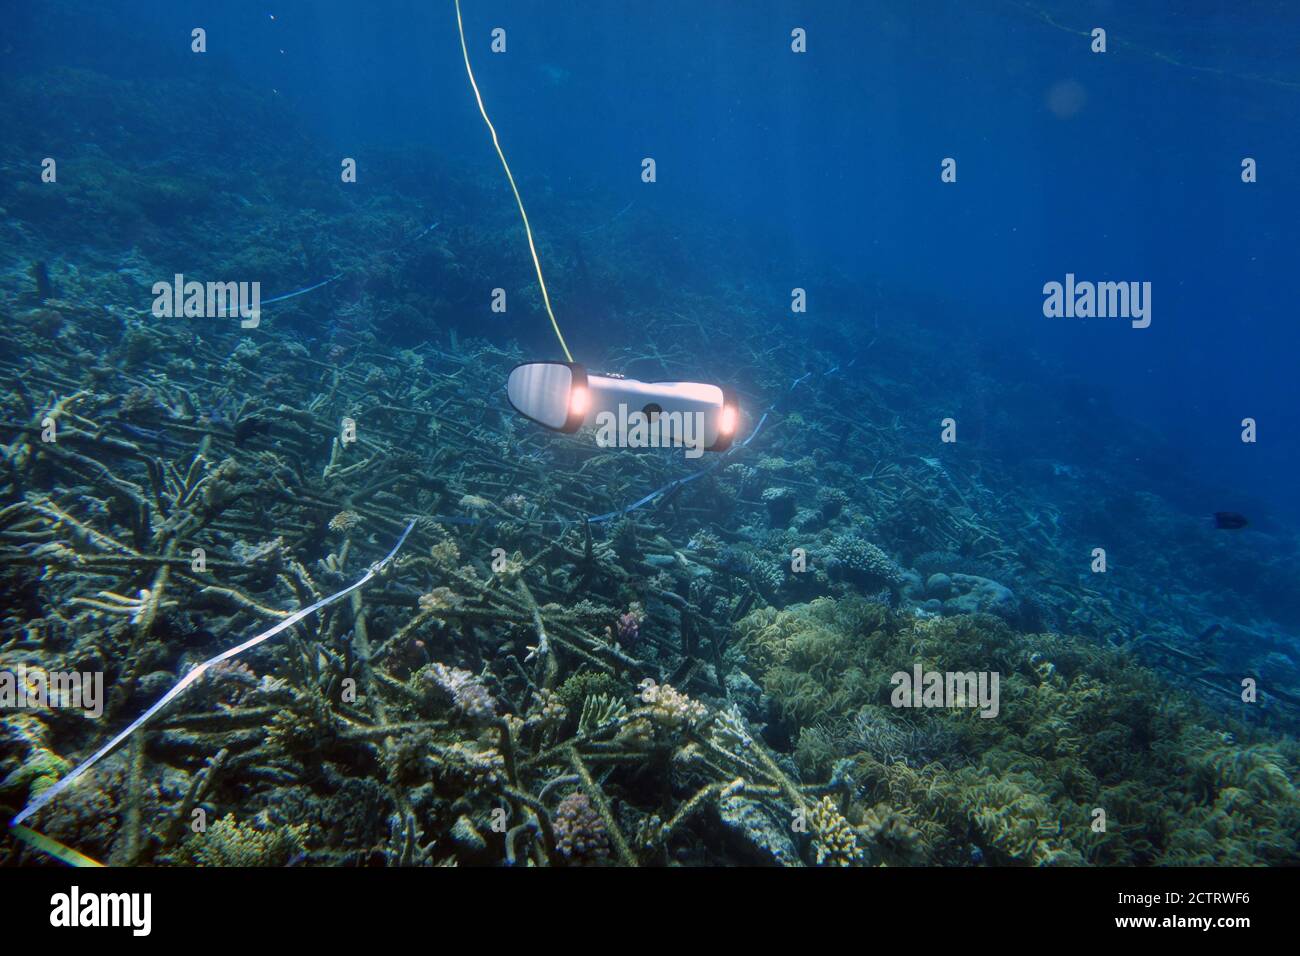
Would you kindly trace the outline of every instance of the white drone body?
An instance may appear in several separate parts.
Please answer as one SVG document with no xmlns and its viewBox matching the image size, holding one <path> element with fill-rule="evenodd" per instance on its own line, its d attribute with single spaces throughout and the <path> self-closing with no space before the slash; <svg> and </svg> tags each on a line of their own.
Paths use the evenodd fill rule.
<svg viewBox="0 0 1300 956">
<path fill-rule="evenodd" d="M 571 433 L 584 426 L 595 429 L 599 444 L 623 447 L 685 447 L 689 450 L 722 452 L 731 447 L 739 421 L 739 405 L 733 393 L 717 385 L 693 382 L 645 382 L 613 376 L 590 374 L 578 363 L 536 362 L 519 365 L 511 371 L 507 384 L 507 396 L 513 408 L 525 417 L 552 430 Z"/>
</svg>

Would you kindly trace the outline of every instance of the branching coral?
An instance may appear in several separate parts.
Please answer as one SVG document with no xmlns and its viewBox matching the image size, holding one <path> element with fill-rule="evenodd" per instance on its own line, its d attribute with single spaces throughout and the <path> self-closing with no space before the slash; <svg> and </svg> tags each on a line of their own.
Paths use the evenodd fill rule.
<svg viewBox="0 0 1300 956">
<path fill-rule="evenodd" d="M 603 862 L 609 856 L 609 839 L 603 820 L 586 795 L 581 792 L 575 792 L 566 796 L 560 803 L 555 812 L 554 826 L 557 851 L 569 861 L 581 864 L 591 864 Z"/>
<path fill-rule="evenodd" d="M 808 822 L 818 865 L 850 866 L 859 864 L 865 860 L 865 854 L 852 827 L 840 813 L 831 797 L 823 797 L 808 812 Z"/>
</svg>

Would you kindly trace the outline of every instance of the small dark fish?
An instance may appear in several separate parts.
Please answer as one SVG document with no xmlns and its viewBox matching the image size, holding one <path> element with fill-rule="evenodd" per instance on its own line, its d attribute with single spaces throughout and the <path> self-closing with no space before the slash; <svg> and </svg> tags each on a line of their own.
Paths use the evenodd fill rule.
<svg viewBox="0 0 1300 956">
<path fill-rule="evenodd" d="M 29 269 L 29 273 L 37 289 L 36 295 L 39 303 L 43 304 L 49 299 L 55 297 L 55 291 L 51 280 L 46 262 L 42 261 L 34 261 Z"/>
<path fill-rule="evenodd" d="M 842 426 L 837 439 L 836 448 L 837 453 L 842 453 L 848 439 L 852 432 L 852 425 L 847 423 Z"/>
<path fill-rule="evenodd" d="M 1215 512 L 1213 516 L 1216 529 L 1237 530 L 1246 527 L 1249 523 L 1247 518 L 1243 515 L 1233 512 Z"/>
<path fill-rule="evenodd" d="M 263 435 L 270 431 L 270 423 L 264 419 L 253 416 L 241 419 L 234 424 L 233 435 L 235 446 L 241 446 L 247 440 L 256 435 Z"/>
<path fill-rule="evenodd" d="M 1215 635 L 1223 630 L 1222 626 L 1218 623 L 1212 624 L 1199 634 L 1196 639 L 1197 643 L 1205 643 L 1210 641 Z"/>
</svg>

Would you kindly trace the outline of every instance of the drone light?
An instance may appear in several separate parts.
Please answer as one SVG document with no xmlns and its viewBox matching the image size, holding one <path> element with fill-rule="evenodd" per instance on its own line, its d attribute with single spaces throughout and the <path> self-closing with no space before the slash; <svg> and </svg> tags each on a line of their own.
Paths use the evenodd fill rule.
<svg viewBox="0 0 1300 956">
<path fill-rule="evenodd" d="M 582 417 L 586 415 L 590 402 L 589 392 L 585 386 L 576 385 L 570 390 L 569 411 L 571 416 Z"/>
<path fill-rule="evenodd" d="M 720 435 L 725 436 L 729 436 L 734 434 L 738 417 L 736 408 L 732 405 L 725 405 L 722 410 L 719 419 L 718 430 Z"/>
<path fill-rule="evenodd" d="M 712 452 L 724 452 L 731 448 L 740 424 L 740 406 L 738 397 L 731 389 L 724 387 L 721 390 L 721 404 L 717 411 L 714 443 L 705 449 Z"/>
</svg>

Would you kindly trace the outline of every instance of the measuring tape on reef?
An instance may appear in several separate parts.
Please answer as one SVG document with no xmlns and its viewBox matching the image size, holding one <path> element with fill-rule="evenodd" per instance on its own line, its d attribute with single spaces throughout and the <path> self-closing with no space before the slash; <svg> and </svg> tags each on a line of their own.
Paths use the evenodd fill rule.
<svg viewBox="0 0 1300 956">
<path fill-rule="evenodd" d="M 296 612 L 267 630 L 203 662 L 191 670 L 160 699 L 127 727 L 69 773 L 28 803 L 10 822 L 10 827 L 27 842 L 67 862 L 71 862 L 33 837 L 55 844 L 46 837 L 20 826 L 28 818 L 49 803 L 196 681 L 211 667 L 262 643 L 310 615 L 364 586 L 393 561 L 415 525 L 414 518 L 406 527 L 396 544 L 387 556 L 371 565 L 363 576 L 351 585 Z"/>
<path fill-rule="evenodd" d="M 332 283 L 353 271 L 357 271 L 361 266 L 353 266 L 352 268 L 341 270 L 333 275 L 312 284 L 284 294 L 260 301 L 260 305 L 264 306 L 288 300 L 308 293 Z M 417 241 L 438 227 L 439 222 L 435 222 L 407 240 L 390 252 L 396 252 Z"/>
<path fill-rule="evenodd" d="M 47 836 L 22 825 L 12 825 L 13 835 L 18 839 L 68 865 L 77 868 L 91 868 L 104 867 L 101 863 Z"/>
</svg>

